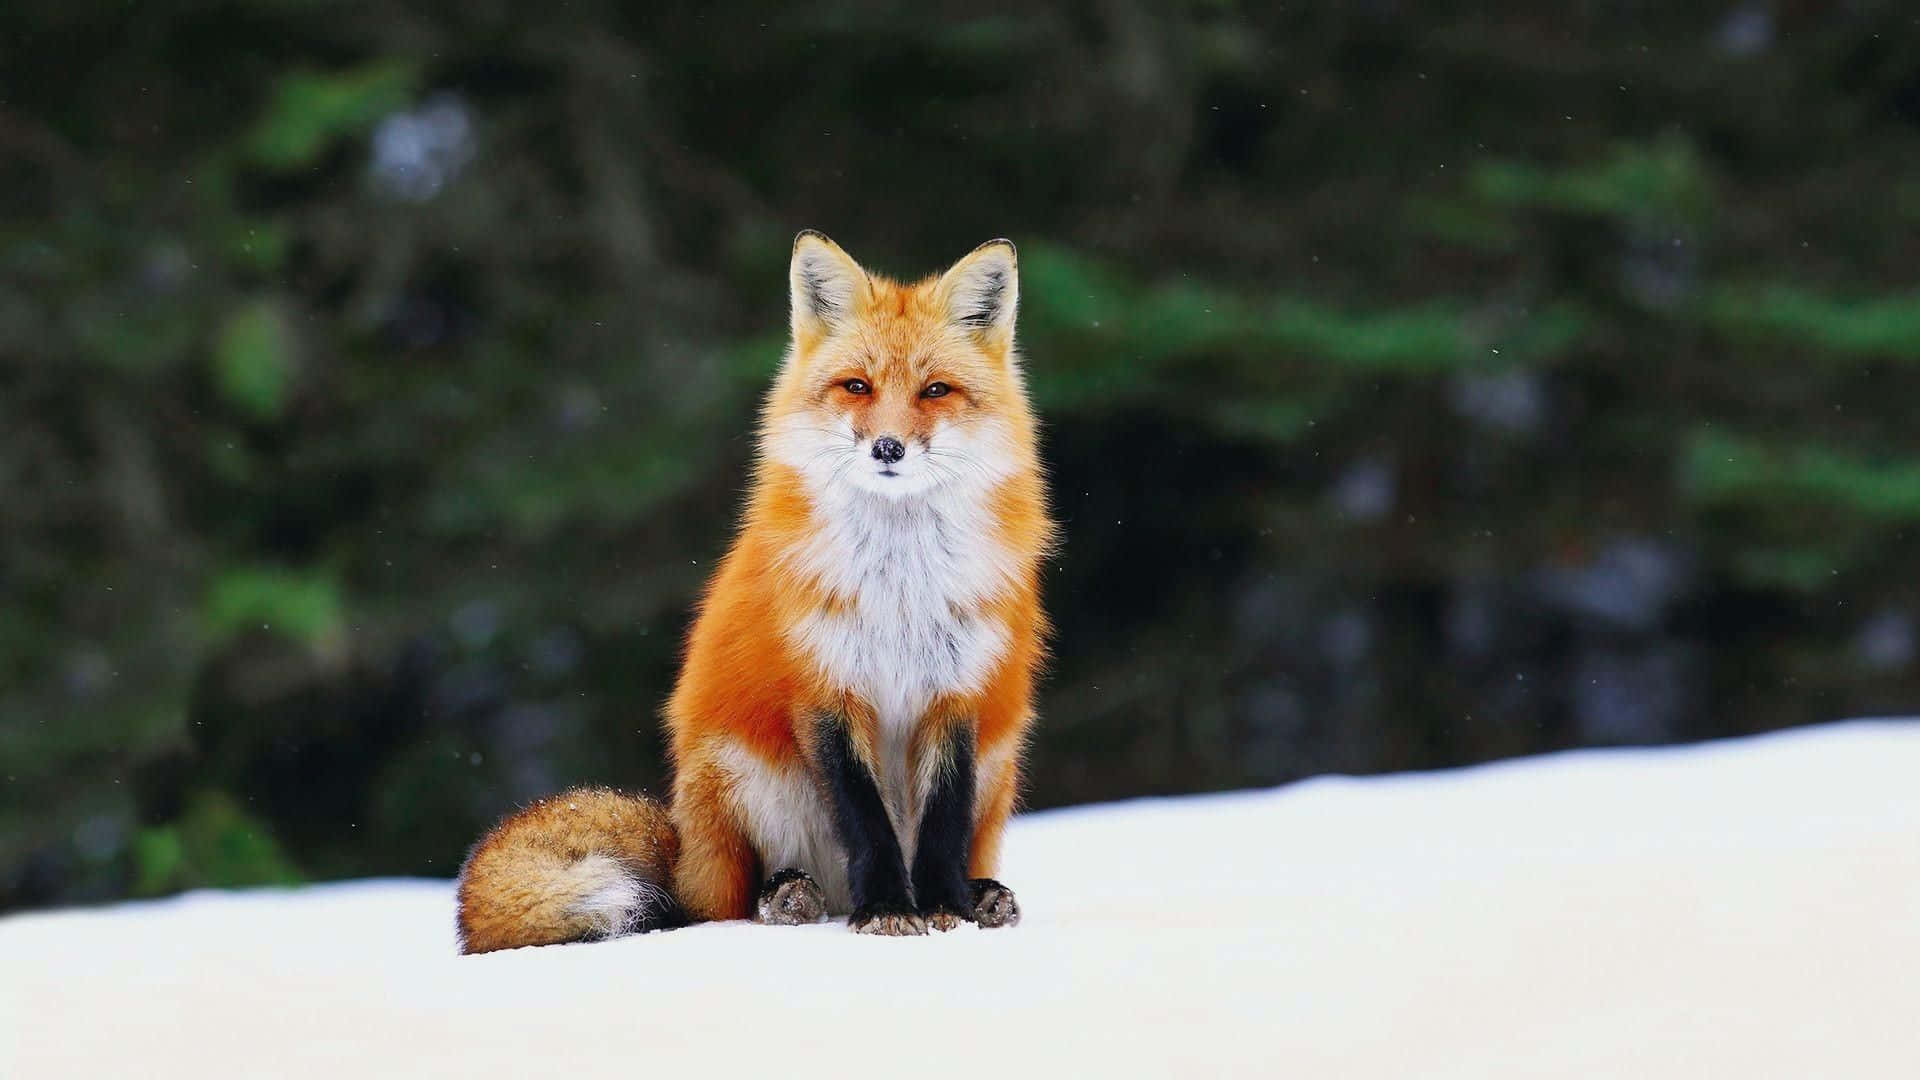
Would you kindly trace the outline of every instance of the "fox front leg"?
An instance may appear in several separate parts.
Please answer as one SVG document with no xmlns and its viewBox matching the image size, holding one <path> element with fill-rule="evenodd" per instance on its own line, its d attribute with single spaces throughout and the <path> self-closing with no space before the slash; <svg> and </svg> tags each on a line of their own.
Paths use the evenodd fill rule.
<svg viewBox="0 0 1920 1080">
<path fill-rule="evenodd" d="M 918 911 L 930 927 L 946 932 L 973 918 L 974 906 L 967 872 L 974 820 L 975 770 L 975 738 L 971 724 L 953 724 L 937 744 L 926 751 L 936 755 L 934 777 L 921 816 L 911 876 Z"/>
<path fill-rule="evenodd" d="M 836 832 L 848 859 L 848 870 L 853 909 L 848 925 L 857 932 L 894 936 L 924 935 L 927 923 L 916 910 L 904 857 L 872 772 L 857 751 L 845 716 L 827 716 L 818 725 L 815 752 L 818 771 L 830 801 Z"/>
</svg>

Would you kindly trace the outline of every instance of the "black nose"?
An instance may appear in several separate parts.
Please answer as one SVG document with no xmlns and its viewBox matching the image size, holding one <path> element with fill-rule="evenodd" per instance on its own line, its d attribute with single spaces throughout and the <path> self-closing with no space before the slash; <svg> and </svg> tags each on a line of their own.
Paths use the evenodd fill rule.
<svg viewBox="0 0 1920 1080">
<path fill-rule="evenodd" d="M 884 464 L 890 465 L 899 462 L 905 455 L 906 449 L 899 439 L 889 436 L 881 436 L 874 440 L 871 452 L 873 457 Z"/>
</svg>

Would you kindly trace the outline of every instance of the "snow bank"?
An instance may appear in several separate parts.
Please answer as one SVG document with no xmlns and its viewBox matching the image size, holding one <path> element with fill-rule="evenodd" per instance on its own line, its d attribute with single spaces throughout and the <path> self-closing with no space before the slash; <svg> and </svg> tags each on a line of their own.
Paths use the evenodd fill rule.
<svg viewBox="0 0 1920 1080">
<path fill-rule="evenodd" d="M 1440 774 L 1310 781 L 1276 791 L 1134 803 L 1026 816 L 1010 834 L 1004 875 L 1027 913 L 1020 928 L 908 939 L 860 938 L 835 925 L 795 929 L 719 924 L 604 943 L 458 958 L 453 952 L 450 891 L 444 882 L 390 881 L 228 894 L 0 919 L 0 1077 L 158 1075 L 865 1076 L 1289 1075 L 1294 1076 L 1915 1076 L 1920 1063 L 1920 722 L 1886 720 L 1684 749 L 1577 753 Z"/>
</svg>

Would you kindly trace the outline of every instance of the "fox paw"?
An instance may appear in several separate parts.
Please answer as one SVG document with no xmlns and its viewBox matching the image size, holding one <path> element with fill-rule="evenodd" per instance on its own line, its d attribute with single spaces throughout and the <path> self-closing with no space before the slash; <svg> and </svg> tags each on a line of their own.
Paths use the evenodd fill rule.
<svg viewBox="0 0 1920 1080">
<path fill-rule="evenodd" d="M 762 887 L 755 908 L 755 921 L 770 925 L 802 925 L 822 921 L 826 916 L 826 898 L 817 883 L 802 870 L 790 868 L 776 872 Z"/>
<path fill-rule="evenodd" d="M 940 907 L 924 914 L 924 918 L 926 925 L 929 929 L 943 932 L 950 931 L 968 921 L 966 917 L 960 914 Z"/>
<path fill-rule="evenodd" d="M 885 908 L 875 908 L 855 912 L 849 919 L 849 927 L 858 933 L 886 936 L 918 936 L 927 933 L 927 923 L 921 916 L 912 912 Z"/>
<path fill-rule="evenodd" d="M 982 929 L 1016 925 L 1020 918 L 1020 910 L 1013 891 L 997 881 L 989 878 L 972 879 L 969 884 L 973 905 L 973 919 Z"/>
</svg>

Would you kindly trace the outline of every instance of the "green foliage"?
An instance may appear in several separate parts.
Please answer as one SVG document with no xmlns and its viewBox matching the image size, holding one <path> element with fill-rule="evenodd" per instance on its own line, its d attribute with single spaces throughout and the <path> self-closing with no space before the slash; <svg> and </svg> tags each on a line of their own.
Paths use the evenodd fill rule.
<svg viewBox="0 0 1920 1080">
<path fill-rule="evenodd" d="M 212 354 L 213 376 L 216 388 L 229 403 L 255 420 L 266 421 L 276 418 L 284 406 L 295 371 L 292 336 L 278 307 L 271 301 L 259 300 L 239 308 L 226 320 Z"/>
<path fill-rule="evenodd" d="M 1687 446 L 1683 464 L 1685 488 L 1693 499 L 1705 505 L 1751 505 L 1854 515 L 1885 522 L 1920 522 L 1920 459 L 1876 462 L 1816 446 L 1780 446 L 1773 442 L 1738 436 L 1714 429 L 1696 431 Z"/>
<path fill-rule="evenodd" d="M 1730 564 L 1734 577 L 1758 588 L 1784 589 L 1804 594 L 1812 594 L 1829 585 L 1838 572 L 1837 568 L 1849 561 L 1847 554 L 1816 546 L 1798 547 L 1743 547 L 1732 554 Z"/>
<path fill-rule="evenodd" d="M 570 443 L 549 454 L 523 455 L 488 451 L 472 456 L 447 477 L 448 483 L 427 497 L 426 518 L 436 530 L 454 535 L 504 529 L 525 540 L 540 540 L 584 519 L 608 526 L 637 524 L 687 489 L 699 475 L 695 464 L 676 454 L 673 447 L 687 443 L 687 434 L 660 427 L 601 432 L 599 437 Z"/>
<path fill-rule="evenodd" d="M 265 824 L 249 816 L 222 793 L 204 792 L 194 797 L 181 817 L 167 825 L 141 830 L 133 844 L 136 872 L 131 891 L 136 896 L 153 896 L 192 888 L 298 884 L 303 878 Z"/>
<path fill-rule="evenodd" d="M 1497 254 L 1514 251 L 1522 241 L 1521 230 L 1503 205 L 1490 207 L 1474 199 L 1416 196 L 1408 201 L 1404 224 L 1410 231 L 1425 234 L 1449 243 Z"/>
<path fill-rule="evenodd" d="M 236 268 L 266 274 L 279 270 L 284 266 L 289 254 L 290 238 L 286 229 L 273 223 L 244 219 L 236 216 L 220 238 L 223 255 L 230 260 Z"/>
<path fill-rule="evenodd" d="M 1306 298 L 1286 296 L 1257 300 L 1237 295 L 1219 286 L 1191 280 L 1146 286 L 1098 269 L 1089 261 L 1059 250 L 1043 249 L 1023 259 L 1032 336 L 1043 346 L 1051 336 L 1100 339 L 1133 351 L 1149 367 L 1231 351 L 1265 357 L 1269 363 L 1297 358 L 1366 373 L 1444 370 L 1472 362 L 1459 309 L 1447 304 L 1427 304 L 1396 310 L 1348 313 Z M 1042 367 L 1038 376 L 1043 394 L 1067 380 Z"/>
<path fill-rule="evenodd" d="M 341 72 L 292 72 L 279 78 L 271 102 L 255 124 L 246 143 L 251 161 L 268 168 L 284 171 L 310 165 L 337 140 L 369 130 L 378 120 L 410 100 L 418 83 L 417 67 L 406 61 L 384 60 Z"/>
<path fill-rule="evenodd" d="M 1229 400 L 1218 402 L 1211 411 L 1211 419 L 1226 433 L 1269 443 L 1284 444 L 1293 443 L 1307 435 L 1328 412 L 1328 403 L 1324 395 L 1304 395 L 1296 398 L 1265 397 L 1248 400 Z"/>
<path fill-rule="evenodd" d="M 1474 167 L 1471 186 L 1475 195 L 1491 204 L 1527 208 L 1540 208 L 1631 222 L 1649 220 L 1692 222 L 1705 218 L 1712 208 L 1713 192 L 1698 154 L 1686 138 L 1672 133 L 1647 143 L 1620 143 L 1592 164 L 1555 169 L 1521 161 L 1483 161 Z"/>
<path fill-rule="evenodd" d="M 1869 299 L 1841 300 L 1789 284 L 1766 285 L 1728 285 L 1715 290 L 1708 300 L 1706 311 L 1709 323 L 1730 336 L 1749 342 L 1776 342 L 1789 347 L 1812 350 L 1814 356 L 1830 355 L 1837 359 L 1861 356 L 1877 356 L 1903 360 L 1920 360 L 1920 293 Z"/>
<path fill-rule="evenodd" d="M 1421 374 L 1511 366 L 1518 361 L 1548 359 L 1570 347 L 1587 322 L 1575 305 L 1562 302 L 1500 322 L 1496 336 L 1506 347 L 1482 348 L 1475 341 L 1496 331 L 1475 326 L 1464 309 L 1453 303 L 1428 303 L 1383 310 L 1345 311 L 1301 296 L 1246 297 L 1217 285 L 1192 280 L 1149 286 L 1098 268 L 1090 261 L 1059 250 L 1044 249 L 1022 258 L 1028 337 L 1035 351 L 1057 343 L 1069 360 L 1094 351 L 1093 340 L 1131 352 L 1135 363 L 1119 367 L 1131 378 L 1156 368 L 1230 353 L 1247 367 L 1312 366 L 1340 375 Z M 1035 370 L 1041 394 L 1069 393 L 1075 374 L 1056 365 Z"/>
<path fill-rule="evenodd" d="M 206 631 L 214 642 L 224 642 L 239 634 L 257 629 L 277 632 L 307 643 L 317 643 L 339 635 L 343 629 L 343 602 L 337 584 L 326 575 L 271 567 L 248 567 L 226 570 L 212 580 L 205 604 Z"/>
</svg>

